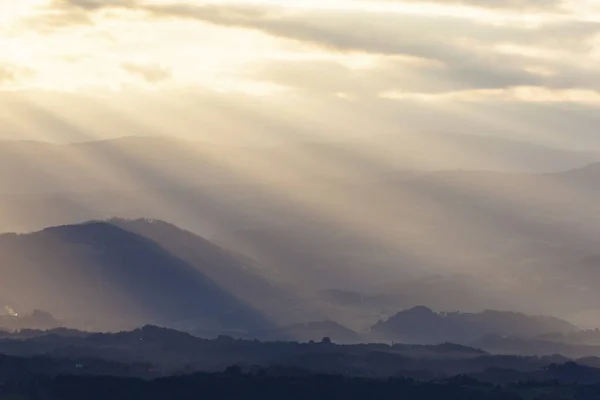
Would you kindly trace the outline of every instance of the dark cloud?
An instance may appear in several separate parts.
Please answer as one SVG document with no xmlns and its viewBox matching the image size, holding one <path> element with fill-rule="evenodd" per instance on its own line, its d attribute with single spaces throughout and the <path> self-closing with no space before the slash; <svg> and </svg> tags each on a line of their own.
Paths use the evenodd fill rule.
<svg viewBox="0 0 600 400">
<path fill-rule="evenodd" d="M 166 80 L 171 77 L 171 71 L 165 67 L 154 65 L 148 65 L 133 63 L 122 63 L 121 66 L 124 70 L 134 75 L 139 76 L 148 82 L 154 83 Z"/>
</svg>

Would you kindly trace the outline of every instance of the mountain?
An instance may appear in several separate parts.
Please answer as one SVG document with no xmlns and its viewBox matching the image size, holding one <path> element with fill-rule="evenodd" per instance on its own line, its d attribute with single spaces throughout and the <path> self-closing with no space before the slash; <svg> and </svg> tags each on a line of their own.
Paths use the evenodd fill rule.
<svg viewBox="0 0 600 400">
<path fill-rule="evenodd" d="M 292 182 L 313 179 L 371 180 L 392 173 L 463 169 L 529 173 L 555 172 L 580 167 L 593 162 L 600 162 L 600 151 L 571 150 L 489 136 L 450 133 L 422 132 L 418 134 L 376 135 L 365 138 L 355 138 L 342 142 L 328 142 L 310 141 L 272 146 L 252 146 L 218 145 L 203 142 L 163 137 L 133 137 L 69 144 L 54 144 L 32 141 L 0 141 L 0 193 L 13 194 L 103 191 L 171 186 L 183 182 L 190 185 Z M 249 165 L 281 168 L 283 175 L 271 170 L 256 176 L 247 173 Z M 267 160 L 275 165 L 266 165 Z"/>
<path fill-rule="evenodd" d="M 437 313 L 426 307 L 418 306 L 398 313 L 394 316 L 385 321 L 380 321 L 371 328 L 371 334 L 378 338 L 409 343 L 436 344 L 446 342 L 469 344 L 487 335 L 532 337 L 548 333 L 565 333 L 577 331 L 577 327 L 565 321 L 556 318 L 537 316 L 529 316 L 519 313 L 487 310 L 479 313 Z"/>
<path fill-rule="evenodd" d="M 224 331 L 232 329 L 257 329 L 271 326 L 270 317 L 293 316 L 293 300 L 285 293 L 261 277 L 259 268 L 247 259 L 224 249 L 200 237 L 163 222 L 144 220 L 133 221 L 111 220 L 50 228 L 34 233 L 21 235 L 9 234 L 0 236 L 0 272 L 3 278 L 0 282 L 0 290 L 17 311 L 41 307 L 62 319 L 73 321 L 94 321 L 104 328 L 117 328 L 151 322 L 172 325 L 187 325 Z"/>
</svg>

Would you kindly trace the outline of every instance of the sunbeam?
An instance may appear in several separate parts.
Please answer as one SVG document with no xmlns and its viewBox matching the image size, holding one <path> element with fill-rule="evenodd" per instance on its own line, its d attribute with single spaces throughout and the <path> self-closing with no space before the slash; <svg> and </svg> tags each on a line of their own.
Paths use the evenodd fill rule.
<svg viewBox="0 0 600 400">
<path fill-rule="evenodd" d="M 316 326 L 340 329 L 323 318 L 360 331 L 413 305 L 475 313 L 488 309 L 549 314 L 594 326 L 599 279 L 597 246 L 600 143 L 597 131 L 600 102 L 600 11 L 594 1 L 554 0 L 375 0 L 278 1 L 270 0 L 175 1 L 145 0 L 0 0 L 0 231 L 19 233 L 0 235 L 1 304 L 14 319 L 41 307 L 63 319 L 79 321 L 95 314 L 113 330 L 147 322 L 219 334 L 285 326 L 301 335 Z"/>
</svg>

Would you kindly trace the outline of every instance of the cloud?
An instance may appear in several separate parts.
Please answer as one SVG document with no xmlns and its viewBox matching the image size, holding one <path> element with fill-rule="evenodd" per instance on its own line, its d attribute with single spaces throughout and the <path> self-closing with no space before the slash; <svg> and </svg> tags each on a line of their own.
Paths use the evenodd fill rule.
<svg viewBox="0 0 600 400">
<path fill-rule="evenodd" d="M 364 98 L 395 88 L 403 91 L 433 93 L 462 90 L 490 88 L 501 88 L 513 86 L 541 84 L 545 81 L 538 76 L 516 68 L 492 69 L 485 65 L 472 66 L 464 65 L 447 65 L 431 62 L 411 62 L 395 57 L 381 56 L 373 66 L 362 68 L 353 68 L 335 60 L 325 61 L 299 60 L 272 61 L 256 74 L 256 79 L 268 79 L 282 85 L 316 93 L 348 93 Z"/>
<path fill-rule="evenodd" d="M 157 65 L 153 65 L 134 63 L 130 63 L 126 62 L 121 64 L 121 68 L 122 68 L 129 73 L 135 75 L 142 77 L 146 81 L 150 83 L 155 83 L 169 79 L 171 76 L 171 71 L 167 68 Z"/>
<path fill-rule="evenodd" d="M 441 1 L 427 0 L 401 0 L 402 2 L 423 3 L 437 3 L 463 5 L 477 7 L 504 10 L 525 10 L 546 11 L 560 9 L 565 2 L 561 0 L 445 0 Z"/>
<path fill-rule="evenodd" d="M 364 98 L 371 97 L 376 93 L 392 91 L 433 95 L 440 94 L 442 98 L 450 99 L 444 93 L 477 90 L 497 90 L 519 87 L 538 87 L 550 90 L 589 90 L 600 91 L 600 71 L 592 65 L 587 66 L 574 64 L 564 60 L 540 60 L 521 55 L 508 55 L 503 52 L 492 49 L 483 49 L 464 54 L 464 59 L 441 62 L 423 60 L 419 62 L 395 56 L 382 55 L 374 56 L 372 64 L 364 68 L 353 68 L 345 64 L 344 57 L 321 60 L 271 60 L 256 74 L 255 78 L 272 80 L 279 84 L 314 93 L 348 93 Z M 516 102 L 519 97 L 513 96 Z M 483 101 L 485 97 L 479 97 Z"/>
<path fill-rule="evenodd" d="M 16 74 L 14 70 L 0 65 L 0 84 L 6 82 L 13 82 L 16 78 Z"/>
<path fill-rule="evenodd" d="M 61 0 L 54 0 L 49 3 L 45 3 L 38 6 L 34 13 L 27 15 L 20 21 L 22 26 L 40 33 L 48 34 L 58 30 L 69 28 L 85 26 L 92 26 L 94 22 L 92 17 L 92 13 L 108 7 L 112 4 L 116 7 L 117 3 L 109 1 L 105 2 Z M 120 6 L 133 6 L 133 3 L 119 2 Z"/>
<path fill-rule="evenodd" d="M 70 7 L 74 7 L 86 10 L 97 10 L 105 8 L 135 8 L 137 4 L 134 0 L 54 0 L 53 5 L 59 8 Z"/>
<path fill-rule="evenodd" d="M 34 73 L 34 71 L 30 69 L 25 67 L 8 64 L 4 65 L 0 63 L 0 86 L 8 84 L 16 84 L 20 83 L 20 80 L 26 77 L 31 77 Z"/>
<path fill-rule="evenodd" d="M 432 4 L 477 6 L 489 9 L 479 18 L 458 12 L 449 14 L 403 12 L 399 9 L 385 12 L 378 8 L 368 8 L 298 7 L 272 3 L 141 2 L 132 0 L 58 0 L 53 4 L 63 10 L 84 12 L 90 15 L 106 9 L 134 10 L 137 17 L 151 24 L 157 21 L 199 21 L 202 25 L 250 29 L 278 39 L 290 49 L 311 47 L 311 51 L 334 55 L 329 61 L 309 59 L 301 61 L 262 59 L 258 56 L 256 62 L 261 65 L 257 72 L 241 69 L 234 74 L 262 82 L 269 82 L 315 94 L 345 93 L 353 96 L 372 97 L 380 93 L 402 93 L 413 92 L 419 96 L 439 93 L 442 99 L 445 93 L 458 93 L 528 87 L 535 87 L 559 91 L 600 90 L 600 73 L 597 69 L 598 59 L 593 54 L 598 45 L 595 41 L 600 32 L 600 23 L 582 20 L 565 14 L 548 14 L 542 5 L 553 9 L 561 7 L 564 2 L 557 0 L 456 0 L 428 2 Z M 121 68 L 150 82 L 162 81 L 171 75 L 168 69 L 154 65 L 123 63 Z M 365 54 L 377 61 L 371 67 L 360 70 L 346 67 L 340 60 L 351 54 Z M 509 13 L 500 19 L 488 16 L 516 10 L 527 10 L 530 14 Z M 420 62 L 407 64 L 400 59 L 407 56 Z M 427 3 L 419 0 L 406 0 L 402 3 Z M 576 100 L 586 100 L 586 96 L 574 96 Z M 508 96 L 518 102 L 520 96 Z M 487 96 L 477 96 L 482 102 Z M 402 1 L 388 0 L 388 4 Z"/>
<path fill-rule="evenodd" d="M 275 37 L 307 43 L 332 51 L 345 52 L 361 52 L 391 55 L 407 55 L 441 61 L 445 63 L 482 63 L 478 49 L 501 44 L 526 44 L 535 48 L 549 50 L 564 49 L 584 55 L 592 50 L 594 37 L 600 32 L 600 23 L 565 19 L 559 19 L 533 25 L 518 19 L 509 23 L 497 24 L 490 21 L 441 16 L 394 13 L 354 11 L 338 11 L 314 9 L 288 10 L 284 7 L 257 5 L 197 5 L 186 3 L 170 3 L 165 4 L 137 6 L 136 10 L 144 10 L 154 16 L 196 20 L 217 25 L 258 30 Z"/>
<path fill-rule="evenodd" d="M 387 92 L 380 95 L 383 98 L 394 100 L 415 100 L 421 102 L 446 102 L 450 101 L 471 102 L 510 102 L 543 103 L 576 103 L 583 104 L 600 105 L 600 93 L 592 90 L 550 90 L 545 88 L 524 86 L 504 89 L 471 90 L 432 94 L 409 92 Z"/>
<path fill-rule="evenodd" d="M 102 9 L 117 8 L 148 13 L 156 17 L 191 19 L 218 25 L 259 30 L 274 36 L 311 43 L 342 51 L 360 51 L 387 54 L 406 54 L 429 58 L 442 58 L 451 56 L 462 58 L 463 54 L 457 53 L 457 47 L 469 47 L 467 41 L 525 43 L 545 48 L 562 48 L 568 46 L 572 49 L 589 50 L 589 41 L 600 32 L 600 23 L 561 18 L 533 24 L 518 16 L 502 23 L 471 18 L 460 18 L 458 14 L 450 16 L 424 14 L 420 15 L 355 9 L 343 10 L 312 8 L 290 9 L 284 5 L 267 4 L 205 3 L 175 2 L 163 3 L 145 3 L 128 0 L 101 1 L 97 0 L 60 0 L 59 5 L 94 11 Z M 489 7 L 504 7 L 531 4 L 542 5 L 542 0 L 487 0 L 483 3 Z M 474 0 L 465 0 L 471 4 L 482 3 Z M 464 1 L 450 0 L 454 5 Z M 558 5 L 559 1 L 543 0 Z M 416 3 L 421 0 L 409 0 Z"/>
<path fill-rule="evenodd" d="M 41 13 L 27 18 L 22 21 L 28 28 L 44 34 L 50 33 L 58 29 L 80 26 L 89 26 L 94 23 L 86 11 L 80 10 L 53 10 L 46 13 Z"/>
<path fill-rule="evenodd" d="M 92 14 L 106 9 L 110 9 L 114 8 L 134 10 L 137 6 L 136 2 L 131 0 L 53 0 L 51 2 L 40 5 L 33 14 L 23 18 L 22 23 L 30 29 L 43 33 L 50 33 L 56 30 L 67 28 L 94 25 Z"/>
<path fill-rule="evenodd" d="M 338 16 L 317 14 L 262 18 L 259 23 L 253 17 L 232 18 L 221 12 L 203 10 L 200 14 L 205 20 L 248 27 L 252 26 L 278 36 L 312 43 L 335 51 L 379 54 L 388 58 L 407 55 L 438 62 L 409 69 L 405 68 L 397 69 L 393 62 L 371 72 L 369 78 L 363 74 L 362 81 L 381 82 L 385 77 L 387 85 L 396 85 L 412 90 L 427 92 L 476 88 L 482 89 L 521 86 L 546 86 L 556 88 L 589 88 L 600 89 L 600 75 L 595 67 L 598 61 L 589 58 L 593 47 L 592 39 L 600 32 L 600 24 L 575 21 L 557 21 L 533 28 L 489 25 L 477 22 L 424 16 L 377 15 L 367 18 L 346 12 Z M 504 45 L 526 44 L 533 53 L 556 52 L 560 59 L 549 60 L 521 52 L 508 54 L 499 50 Z M 355 75 L 348 85 L 359 84 Z M 211 13 L 217 16 L 209 19 Z"/>
</svg>

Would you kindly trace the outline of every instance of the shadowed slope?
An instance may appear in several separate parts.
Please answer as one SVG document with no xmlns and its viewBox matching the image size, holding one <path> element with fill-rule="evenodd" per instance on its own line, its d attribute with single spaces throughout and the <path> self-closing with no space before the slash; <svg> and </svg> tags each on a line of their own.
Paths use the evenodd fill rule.
<svg viewBox="0 0 600 400">
<path fill-rule="evenodd" d="M 125 229 L 127 221 L 120 221 L 120 226 L 104 222 L 95 222 L 79 225 L 58 227 L 27 235 L 0 235 L 1 271 L 0 291 L 22 309 L 42 308 L 58 316 L 99 321 L 113 326 L 121 324 L 130 325 L 152 322 L 169 324 L 189 320 L 201 325 L 205 319 L 221 328 L 253 328 L 269 326 L 268 321 L 254 309 L 223 287 L 204 272 L 221 269 L 223 274 L 242 274 L 244 270 L 241 260 L 208 242 L 199 239 L 187 244 L 194 247 L 195 254 L 203 256 L 192 264 L 171 252 L 156 241 Z M 260 288 L 265 296 L 273 295 L 266 284 Z M 157 224 L 147 224 L 146 231 L 161 229 Z"/>
</svg>

